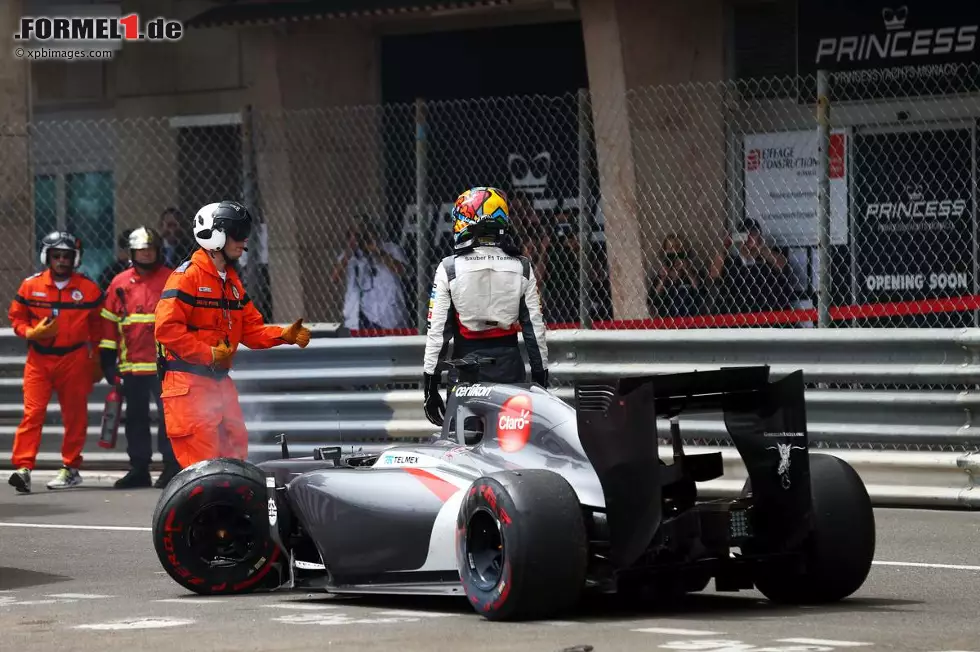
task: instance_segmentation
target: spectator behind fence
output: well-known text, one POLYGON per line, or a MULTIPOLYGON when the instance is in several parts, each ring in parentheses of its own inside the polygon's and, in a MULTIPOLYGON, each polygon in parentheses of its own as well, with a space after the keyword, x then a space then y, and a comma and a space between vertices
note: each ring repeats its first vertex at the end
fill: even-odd
POLYGON ((649 284, 648 297, 648 308, 652 317, 684 317, 699 315, 702 309, 701 283, 683 238, 671 233, 662 242, 662 249, 659 266, 649 284))
POLYGON ((407 258, 398 244, 385 240, 379 242, 365 226, 376 225, 376 221, 366 216, 356 216, 357 224, 348 231, 346 248, 337 259, 332 276, 335 283, 340 283, 346 275, 346 288, 344 304, 344 324, 350 330, 409 328, 410 320, 402 277, 406 270, 407 258))
POLYGON ((548 239, 545 229, 529 195, 520 189, 507 193, 507 197, 510 208, 510 217, 513 231, 519 242, 522 254, 529 258, 532 264, 540 269, 543 262, 548 239))
POLYGON ((114 277, 130 267, 130 252, 128 242, 132 229, 127 229, 121 233, 117 240, 117 245, 116 260, 105 268, 101 273, 98 281, 100 288, 103 292, 107 291, 114 277))
POLYGON ((580 293, 581 285, 579 276, 581 264, 578 234, 578 226, 567 212, 561 211, 554 214, 552 230, 543 251, 543 262, 536 269, 543 298, 543 310, 546 322, 553 324, 579 322, 580 293))
POLYGON ((163 264, 171 268, 175 268, 188 259, 196 246, 192 236, 185 227, 189 222, 185 220, 181 211, 173 207, 168 207, 160 214, 159 229, 163 242, 162 250, 163 264))
POLYGON ((726 236, 723 244, 724 250, 717 252, 709 272, 709 278, 714 285, 715 295, 713 301, 715 312, 726 313, 761 312, 789 309, 791 297, 786 256, 770 247, 765 241, 758 223, 752 219, 744 219, 735 233, 726 236))

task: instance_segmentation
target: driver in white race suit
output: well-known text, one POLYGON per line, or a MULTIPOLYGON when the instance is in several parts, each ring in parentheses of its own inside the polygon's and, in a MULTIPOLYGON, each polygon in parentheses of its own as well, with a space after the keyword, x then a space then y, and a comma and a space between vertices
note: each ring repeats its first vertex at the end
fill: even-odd
MULTIPOLYGON (((490 382, 525 383, 527 376, 517 337, 518 332, 522 333, 530 364, 532 381, 546 388, 548 380, 548 354, 544 321, 541 312, 537 284, 531 263, 512 246, 509 212, 506 196, 501 190, 489 187, 475 187, 464 192, 457 199, 453 208, 455 253, 443 259, 437 267, 429 302, 428 327, 423 367, 424 409, 427 419, 435 425, 442 426, 446 407, 438 391, 441 374, 438 364, 445 359, 450 340, 453 340, 453 358, 491 357, 495 363, 480 367, 479 379, 490 382)), ((451 374, 450 387, 456 381, 451 374)))

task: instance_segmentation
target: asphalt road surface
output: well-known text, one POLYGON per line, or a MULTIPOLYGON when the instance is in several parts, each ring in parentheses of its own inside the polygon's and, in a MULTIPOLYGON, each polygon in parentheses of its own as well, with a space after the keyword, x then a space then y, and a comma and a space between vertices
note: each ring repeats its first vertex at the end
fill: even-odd
POLYGON ((405 650, 409 652, 503 650, 555 652, 683 650, 721 652, 827 652, 853 649, 934 652, 980 650, 980 554, 980 513, 878 510, 878 560, 865 587, 851 599, 826 608, 777 608, 766 603, 758 593, 719 594, 710 589, 668 609, 636 611, 607 600, 592 601, 559 621, 528 623, 491 623, 478 617, 463 599, 341 598, 303 593, 266 594, 229 598, 201 598, 187 593, 162 572, 149 538, 149 520, 160 490, 118 491, 109 486, 115 475, 86 474, 83 487, 57 494, 43 488, 50 474, 36 477, 34 495, 18 495, 7 485, 5 472, 0 490, 0 650, 138 650, 170 652, 176 649, 213 650, 405 650))

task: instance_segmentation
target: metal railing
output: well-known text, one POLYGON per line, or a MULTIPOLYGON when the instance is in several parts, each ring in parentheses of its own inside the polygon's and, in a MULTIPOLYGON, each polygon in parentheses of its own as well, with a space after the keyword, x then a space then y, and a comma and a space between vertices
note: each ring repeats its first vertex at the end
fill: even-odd
MULTIPOLYGON (((740 365, 769 364, 774 378, 801 368, 805 373, 808 428, 812 446, 853 460, 862 474, 873 480, 878 501, 912 501, 915 494, 927 503, 969 504, 974 456, 980 453, 980 430, 973 429, 973 416, 980 405, 980 332, 976 329, 873 329, 811 330, 755 329, 664 331, 565 331, 549 333, 552 391, 567 402, 574 402, 572 385, 579 379, 681 372, 740 365), (923 477, 931 478, 929 488, 914 484, 923 477)), ((232 375, 239 389, 250 435, 250 452, 255 460, 279 455, 276 434, 287 433, 293 454, 308 455, 314 446, 335 444, 368 449, 432 436, 436 430, 424 417, 419 385, 424 338, 417 336, 371 338, 318 337, 305 349, 281 347, 264 351, 241 350, 232 375)), ((24 361, 23 346, 8 330, 0 333, 0 441, 7 452, 22 411, 20 372, 24 361)), ((680 415, 684 440, 691 447, 732 450, 720 415, 680 415)), ((102 403, 109 387, 102 381, 89 399, 90 443, 86 452, 91 465, 125 465, 125 423, 117 449, 109 454, 96 447, 102 403)), ((62 432, 56 400, 51 401, 42 442, 42 462, 56 465, 62 432)), ((745 476, 735 455, 733 474, 708 485, 708 490, 731 491, 745 476)), ((0 464, 9 468, 9 455, 3 455, 0 464)))

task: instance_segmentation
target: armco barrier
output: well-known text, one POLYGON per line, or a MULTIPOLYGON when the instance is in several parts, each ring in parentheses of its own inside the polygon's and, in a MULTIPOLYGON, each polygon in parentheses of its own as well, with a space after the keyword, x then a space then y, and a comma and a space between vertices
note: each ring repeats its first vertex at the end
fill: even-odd
MULTIPOLYGON (((679 372, 740 365, 769 364, 775 377, 802 368, 810 388, 807 392, 808 425, 813 445, 853 462, 879 504, 973 506, 974 457, 980 449, 980 433, 973 430, 972 418, 980 404, 980 331, 973 329, 699 329, 668 331, 558 331, 549 333, 552 389, 562 399, 573 402, 572 384, 580 378, 679 372), (930 389, 938 385, 956 389, 930 389)), ((334 335, 315 339, 308 348, 282 347, 264 351, 241 350, 232 375, 238 385, 250 434, 252 456, 257 459, 278 455, 277 433, 286 432, 293 452, 306 455, 314 445, 338 444, 370 450, 398 441, 430 437, 435 430, 423 417, 419 384, 424 338, 419 336, 352 338, 334 335)), ((8 331, 0 333, 0 441, 7 452, 22 410, 20 376, 25 348, 8 331)), ((686 443, 697 449, 720 445, 726 454, 727 476, 702 486, 707 493, 737 491, 744 478, 744 467, 726 444, 727 436, 720 419, 712 415, 682 416, 681 424, 686 443)), ((102 381, 90 397, 90 442, 86 453, 90 465, 125 467, 125 425, 121 428, 119 448, 108 454, 96 446, 99 418, 108 386, 102 381)), ((48 466, 57 464, 61 430, 57 404, 52 402, 42 443, 42 462, 48 466)), ((9 457, 4 453, 0 463, 9 468, 9 457)))

